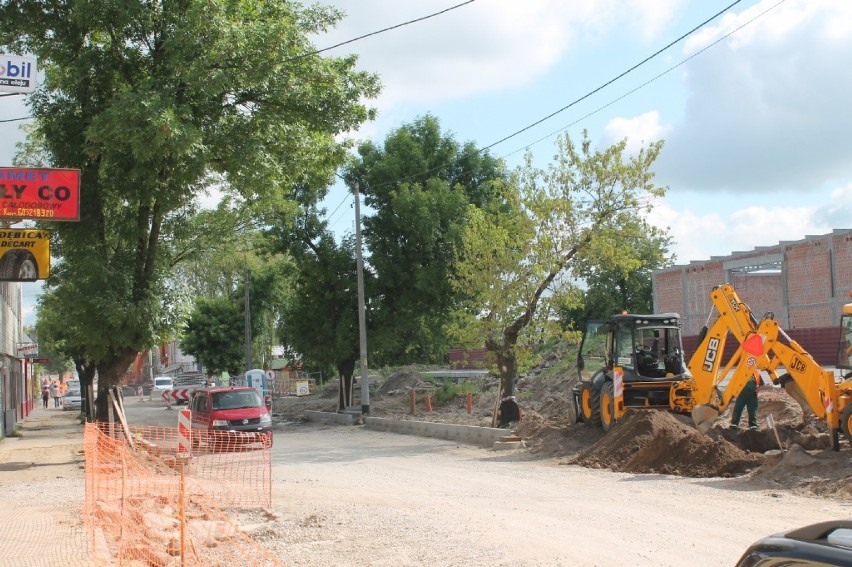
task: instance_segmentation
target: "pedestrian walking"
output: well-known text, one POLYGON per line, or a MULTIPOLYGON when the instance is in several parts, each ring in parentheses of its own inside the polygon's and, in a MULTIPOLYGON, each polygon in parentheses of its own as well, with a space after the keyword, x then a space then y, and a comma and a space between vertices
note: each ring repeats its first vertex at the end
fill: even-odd
POLYGON ((48 408, 48 401, 51 395, 50 388, 49 384, 45 382, 42 387, 42 394, 43 408, 46 409, 48 408))
POLYGON ((62 393, 58 383, 54 382, 50 390, 51 396, 54 401, 54 407, 56 408, 60 407, 61 403, 62 393))

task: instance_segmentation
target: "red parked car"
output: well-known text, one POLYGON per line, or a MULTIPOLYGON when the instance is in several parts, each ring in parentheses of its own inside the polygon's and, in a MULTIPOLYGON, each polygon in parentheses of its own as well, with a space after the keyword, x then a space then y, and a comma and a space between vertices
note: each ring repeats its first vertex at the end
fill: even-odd
POLYGON ((252 443, 258 443, 267 448, 272 446, 272 420, 270 410, 256 389, 248 387, 208 387, 196 389, 193 393, 190 404, 191 416, 191 441, 194 448, 203 444, 212 450, 224 450, 230 447, 252 443))

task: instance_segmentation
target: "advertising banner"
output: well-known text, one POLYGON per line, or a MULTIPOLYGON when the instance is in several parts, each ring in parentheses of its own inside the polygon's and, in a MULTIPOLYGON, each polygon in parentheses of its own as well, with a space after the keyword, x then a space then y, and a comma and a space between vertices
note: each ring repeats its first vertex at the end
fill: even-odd
POLYGON ((38 343, 29 342, 31 343, 16 343, 17 358, 38 358, 39 354, 38 343))
POLYGON ((80 180, 80 171, 75 169, 27 168, 0 167, 0 219, 26 219, 60 221, 79 221, 80 180))
POLYGON ((48 231, 33 229, 7 228, 0 228, 0 281, 16 281, 29 282, 48 278, 50 271, 50 237, 48 231))
POLYGON ((4 54, 0 54, 0 92, 19 93, 25 94, 34 92, 36 84, 37 68, 35 57, 30 57, 4 54))

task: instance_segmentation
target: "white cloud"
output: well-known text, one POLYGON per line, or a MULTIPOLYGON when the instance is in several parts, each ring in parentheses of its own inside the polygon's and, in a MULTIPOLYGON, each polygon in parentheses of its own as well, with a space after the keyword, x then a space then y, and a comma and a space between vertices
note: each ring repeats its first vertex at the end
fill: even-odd
POLYGON ((664 200, 657 204, 649 217, 651 223, 660 227, 667 227, 675 243, 673 250, 679 264, 705 260, 713 256, 725 256, 735 252, 749 251, 760 246, 772 246, 783 241, 799 240, 809 235, 829 234, 835 228, 847 227, 852 216, 852 184, 831 191, 829 201, 803 207, 781 206, 765 206, 731 207, 730 213, 702 212, 691 208, 677 209, 664 200))
MULTIPOLYGON (((852 3, 847 0, 789 0, 692 60, 686 68, 685 79, 689 94, 684 116, 668 135, 666 148, 658 163, 658 172, 672 188, 754 191, 776 191, 780 189, 814 190, 829 182, 845 179, 852 168, 852 113, 848 112, 848 93, 852 91, 852 74, 842 62, 852 61, 852 3)), ((778 0, 766 0, 739 14, 729 14, 716 26, 712 26, 688 42, 684 52, 691 54, 775 5, 778 0)))
POLYGON ((627 151, 632 154, 637 153, 640 148, 649 144, 666 138, 669 128, 660 124, 660 114, 656 111, 650 111, 633 118, 624 118, 618 117, 614 118, 605 126, 601 141, 601 147, 607 147, 627 137, 627 151))
MULTIPOLYGON (((350 44, 329 53, 337 55, 353 51, 360 54, 359 67, 379 73, 385 88, 378 106, 384 110, 402 103, 431 103, 460 99, 481 93, 494 93, 522 86, 541 76, 554 66, 579 36, 601 36, 618 25, 626 25, 645 41, 651 40, 674 15, 685 0, 631 0, 626 3, 616 0, 592 0, 568 2, 556 0, 528 0, 524 2, 476 2, 439 16, 350 44)), ((355 4, 338 0, 333 2, 347 12, 347 17, 330 33, 315 40, 318 47, 330 45, 447 8, 447 2, 435 0, 416 2, 391 2, 387 0, 362 0, 355 4)))

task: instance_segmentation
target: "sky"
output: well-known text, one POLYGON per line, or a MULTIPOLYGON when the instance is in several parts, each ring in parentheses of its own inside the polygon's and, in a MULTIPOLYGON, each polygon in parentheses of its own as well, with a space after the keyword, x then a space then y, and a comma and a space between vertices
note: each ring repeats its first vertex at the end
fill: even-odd
MULTIPOLYGON (((325 51, 332 56, 358 55, 358 68, 379 74, 384 87, 381 96, 372 103, 379 117, 348 136, 381 144, 391 131, 428 113, 438 118, 444 131, 484 148, 555 113, 555 115, 488 150, 514 168, 528 149, 542 167, 553 158, 557 133, 579 138, 584 128, 600 150, 626 137, 632 150, 662 138, 665 147, 653 167, 655 184, 668 187, 667 195, 657 201, 649 221, 669 231, 678 265, 849 228, 852 211, 852 117, 848 104, 852 87, 852 1, 835 0, 475 0, 439 15, 325 51)), ((312 40, 321 49, 462 4, 464 0, 326 0, 346 14, 335 29, 312 40)), ((341 186, 335 186, 324 201, 332 229, 339 233, 354 230, 352 199, 341 186)), ((16 122, 0 124, 0 165, 10 165, 15 143, 21 139, 16 122)), ((26 116, 25 97, 0 97, 0 120, 26 116)), ((25 306, 29 317, 39 284, 24 284, 25 306)))

